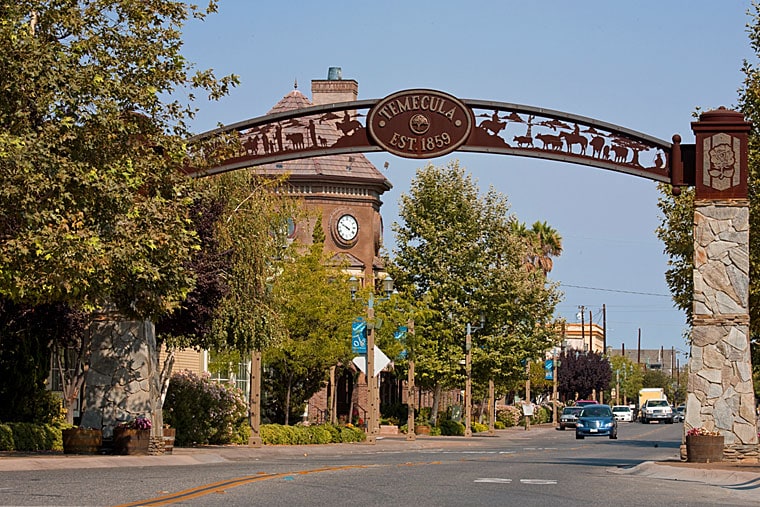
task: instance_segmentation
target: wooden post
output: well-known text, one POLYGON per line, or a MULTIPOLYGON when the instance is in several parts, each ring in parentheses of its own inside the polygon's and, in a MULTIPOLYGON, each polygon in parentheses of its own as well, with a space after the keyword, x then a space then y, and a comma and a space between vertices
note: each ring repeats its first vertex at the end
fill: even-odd
POLYGON ((261 409, 260 405, 261 397, 261 365, 262 355, 261 351, 253 351, 251 360, 250 381, 249 414, 249 421, 252 432, 248 442, 249 447, 261 447, 263 443, 260 434, 261 409))

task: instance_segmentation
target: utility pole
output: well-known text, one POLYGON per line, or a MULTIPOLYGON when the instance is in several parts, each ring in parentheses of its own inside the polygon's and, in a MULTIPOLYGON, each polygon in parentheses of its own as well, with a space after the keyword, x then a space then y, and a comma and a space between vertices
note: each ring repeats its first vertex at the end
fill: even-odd
POLYGON ((589 352, 593 354, 593 319, 592 312, 593 311, 589 310, 589 352))
POLYGON ((581 305, 579 307, 581 315, 581 325, 582 339, 582 343, 585 347, 585 306, 581 305))
POLYGON ((606 306, 604 303, 602 307, 603 323, 602 325, 603 329, 603 348, 605 355, 607 350, 606 321, 606 306))
POLYGON ((638 328, 638 341, 637 360, 637 364, 640 365, 641 363, 641 330, 642 329, 638 328))

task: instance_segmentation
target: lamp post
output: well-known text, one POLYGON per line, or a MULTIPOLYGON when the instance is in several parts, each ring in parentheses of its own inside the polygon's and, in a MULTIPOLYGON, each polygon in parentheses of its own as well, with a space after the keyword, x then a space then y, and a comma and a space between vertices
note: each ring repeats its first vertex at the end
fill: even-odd
MULTIPOLYGON (((406 440, 411 441, 416 440, 415 427, 415 407, 414 364, 413 350, 409 350, 408 371, 407 396, 407 407, 408 411, 407 428, 407 435, 406 440)), ((414 336, 414 320, 409 318, 407 326, 409 335, 414 336)))
MULTIPOLYGON (((375 331, 374 308, 374 294, 370 292, 367 307, 367 328, 368 330, 366 344, 366 367, 368 410, 367 424, 366 435, 367 433, 366 444, 375 444, 378 430, 378 405, 379 403, 377 378, 374 371, 374 335, 375 331)), ((390 276, 386 276, 383 280, 383 290, 386 294, 386 298, 378 298, 379 301, 389 300, 393 290, 393 280, 390 276)), ((358 279, 352 276, 349 280, 352 299, 355 299, 358 288, 358 279)))
POLYGON ((552 373, 553 383, 552 398, 553 396, 552 411, 552 418, 553 428, 558 426, 557 416, 558 390, 558 381, 557 376, 558 366, 558 356, 556 347, 553 351, 552 373))
POLYGON ((469 322, 466 324, 465 359, 466 384, 465 389, 465 437, 472 437, 471 420, 472 411, 471 396, 472 385, 471 372, 471 333, 482 329, 485 323, 485 319, 484 315, 481 315, 480 320, 480 326, 472 326, 469 322))

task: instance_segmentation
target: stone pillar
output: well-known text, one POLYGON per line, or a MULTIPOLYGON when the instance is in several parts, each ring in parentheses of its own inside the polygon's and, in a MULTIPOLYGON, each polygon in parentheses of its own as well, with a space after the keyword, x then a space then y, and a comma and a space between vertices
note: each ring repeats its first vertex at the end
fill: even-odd
POLYGON ((131 321, 121 320, 118 314, 99 314, 91 325, 92 351, 89 370, 87 374, 83 414, 81 422, 82 426, 103 429, 103 437, 111 437, 117 423, 132 421, 139 416, 148 417, 153 423, 151 436, 162 440, 162 421, 159 396, 160 392, 158 365, 154 325, 147 321, 131 321))
POLYGON ((734 461, 756 461, 758 456, 758 442, 749 337, 749 202, 747 198, 747 136, 750 126, 740 113, 721 109, 701 114, 699 121, 691 124, 696 136, 696 184, 694 230, 694 283, 693 326, 684 433, 695 426, 718 431, 725 437, 724 459, 734 461))

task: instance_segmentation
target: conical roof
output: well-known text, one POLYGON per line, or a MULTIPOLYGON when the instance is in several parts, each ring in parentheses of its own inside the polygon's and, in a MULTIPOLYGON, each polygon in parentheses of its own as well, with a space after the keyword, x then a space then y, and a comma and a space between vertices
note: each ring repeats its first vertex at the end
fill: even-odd
MULTIPOLYGON (((289 173, 292 180, 302 180, 313 178, 323 180, 352 180, 358 183, 368 184, 379 187, 380 193, 389 190, 392 186, 385 176, 361 153, 321 156, 281 162, 261 166, 265 173, 270 174, 289 173)), ((282 130, 277 137, 286 142, 288 134, 301 134, 307 147, 313 143, 310 131, 310 122, 314 122, 314 138, 319 146, 332 146, 341 135, 335 123, 342 118, 332 112, 308 118, 286 120, 279 125, 282 130)), ((299 90, 294 89, 273 106, 267 114, 279 113, 312 106, 312 102, 299 90)), ((268 138, 270 143, 274 142, 276 126, 272 126, 268 138)))

